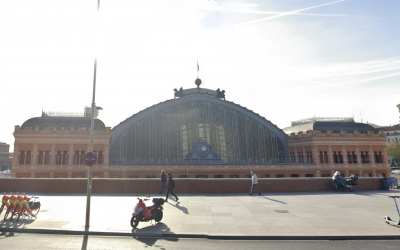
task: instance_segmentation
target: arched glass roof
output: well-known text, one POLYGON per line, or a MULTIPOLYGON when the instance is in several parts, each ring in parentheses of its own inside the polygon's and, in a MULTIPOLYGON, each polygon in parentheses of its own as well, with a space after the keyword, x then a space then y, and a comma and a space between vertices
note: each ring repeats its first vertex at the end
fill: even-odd
POLYGON ((286 142, 287 135, 279 128, 261 116, 239 105, 204 94, 194 94, 166 101, 146 109, 132 116, 113 128, 110 149, 110 164, 211 164, 270 164, 283 163, 288 157, 288 150, 286 142))

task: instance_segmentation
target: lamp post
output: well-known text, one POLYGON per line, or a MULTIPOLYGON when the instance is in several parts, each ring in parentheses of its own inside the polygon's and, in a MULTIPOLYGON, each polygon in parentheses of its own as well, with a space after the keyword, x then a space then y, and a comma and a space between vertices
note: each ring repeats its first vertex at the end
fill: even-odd
MULTIPOLYGON (((100 107, 95 106, 95 99, 96 79, 97 63, 97 59, 95 60, 94 71, 93 92, 92 98, 91 111, 91 125, 89 139, 89 152, 93 152, 94 128, 94 116, 95 110, 104 110, 100 107)), ((90 212, 91 198, 92 178, 92 167, 89 167, 88 172, 87 194, 86 215, 85 228, 89 229, 90 223, 90 212)))
MULTIPOLYGON (((95 95, 96 81, 97 59, 95 59, 94 72, 93 91, 91 109, 91 126, 89 138, 89 151, 93 153, 93 147, 94 125, 94 115, 95 109, 99 110, 103 110, 102 109, 101 107, 96 107, 95 104, 95 95)), ((86 214, 85 227, 88 231, 90 224, 90 209, 92 181, 92 167, 89 167, 88 172, 87 194, 86 214)), ((100 1, 101 0, 98 0, 97 8, 97 12, 99 11, 100 1)))

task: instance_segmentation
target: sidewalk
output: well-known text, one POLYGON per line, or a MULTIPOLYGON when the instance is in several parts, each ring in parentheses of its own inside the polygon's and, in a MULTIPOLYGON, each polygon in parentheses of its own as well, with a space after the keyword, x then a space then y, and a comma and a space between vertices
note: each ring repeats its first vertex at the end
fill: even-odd
MULTIPOLYGON (((357 191, 353 193, 348 191, 330 192, 278 193, 265 193, 261 196, 242 194, 217 194, 179 195, 179 203, 170 197, 169 202, 164 204, 164 218, 159 224, 153 225, 149 222, 140 222, 137 230, 131 230, 130 221, 132 212, 137 200, 131 196, 92 196, 91 208, 91 223, 90 232, 97 232, 108 234, 159 236, 175 235, 191 235, 191 237, 230 236, 354 236, 400 236, 400 228, 388 225, 384 222, 384 216, 389 215, 393 220, 398 218, 393 199, 389 199, 387 195, 400 195, 400 191, 357 191)), ((86 201, 86 195, 60 195, 39 194, 42 206, 36 220, 26 219, 15 222, 4 221, 4 210, 0 217, 0 230, 31 229, 63 230, 84 232, 86 201)), ((151 194, 152 197, 164 197, 159 195, 151 194)))

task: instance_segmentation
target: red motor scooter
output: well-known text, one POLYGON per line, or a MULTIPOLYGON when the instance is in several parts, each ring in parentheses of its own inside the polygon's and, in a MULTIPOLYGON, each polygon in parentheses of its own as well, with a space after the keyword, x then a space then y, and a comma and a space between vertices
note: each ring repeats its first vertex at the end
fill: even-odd
MULTIPOLYGON (((137 197, 138 201, 138 202, 132 215, 132 217, 130 223, 132 227, 132 228, 136 228, 138 225, 140 221, 147 222, 151 220, 155 220, 157 222, 161 221, 163 217, 163 209, 164 199, 160 198, 153 198, 152 201, 154 204, 150 206, 145 206, 147 205, 143 202, 150 200, 150 195, 148 195, 145 199, 141 199, 137 197)), ((138 195, 136 193, 135 195, 136 197, 138 195)))

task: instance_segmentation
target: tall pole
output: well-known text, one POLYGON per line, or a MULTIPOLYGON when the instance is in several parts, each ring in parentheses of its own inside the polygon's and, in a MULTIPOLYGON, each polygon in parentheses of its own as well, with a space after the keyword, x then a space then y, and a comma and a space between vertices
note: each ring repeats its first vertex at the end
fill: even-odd
MULTIPOLYGON (((93 153, 93 147, 94 127, 94 122, 95 102, 95 98, 96 80, 97 60, 98 59, 95 59, 94 72, 93 91, 91 109, 91 126, 89 140, 89 151, 93 153)), ((85 225, 85 229, 89 229, 90 225, 90 212, 91 198, 92 178, 92 168, 93 167, 89 166, 88 173, 87 194, 86 215, 85 225)), ((98 0, 97 11, 98 12, 99 12, 100 0, 98 0)))
MULTIPOLYGON (((93 147, 94 127, 94 122, 95 102, 95 96, 96 80, 97 60, 96 58, 95 60, 94 71, 93 92, 91 108, 91 125, 89 141, 89 152, 93 152, 93 147)), ((87 194, 86 215, 85 228, 88 229, 90 225, 90 212, 91 198, 92 178, 92 167, 89 167, 88 172, 87 194)))

